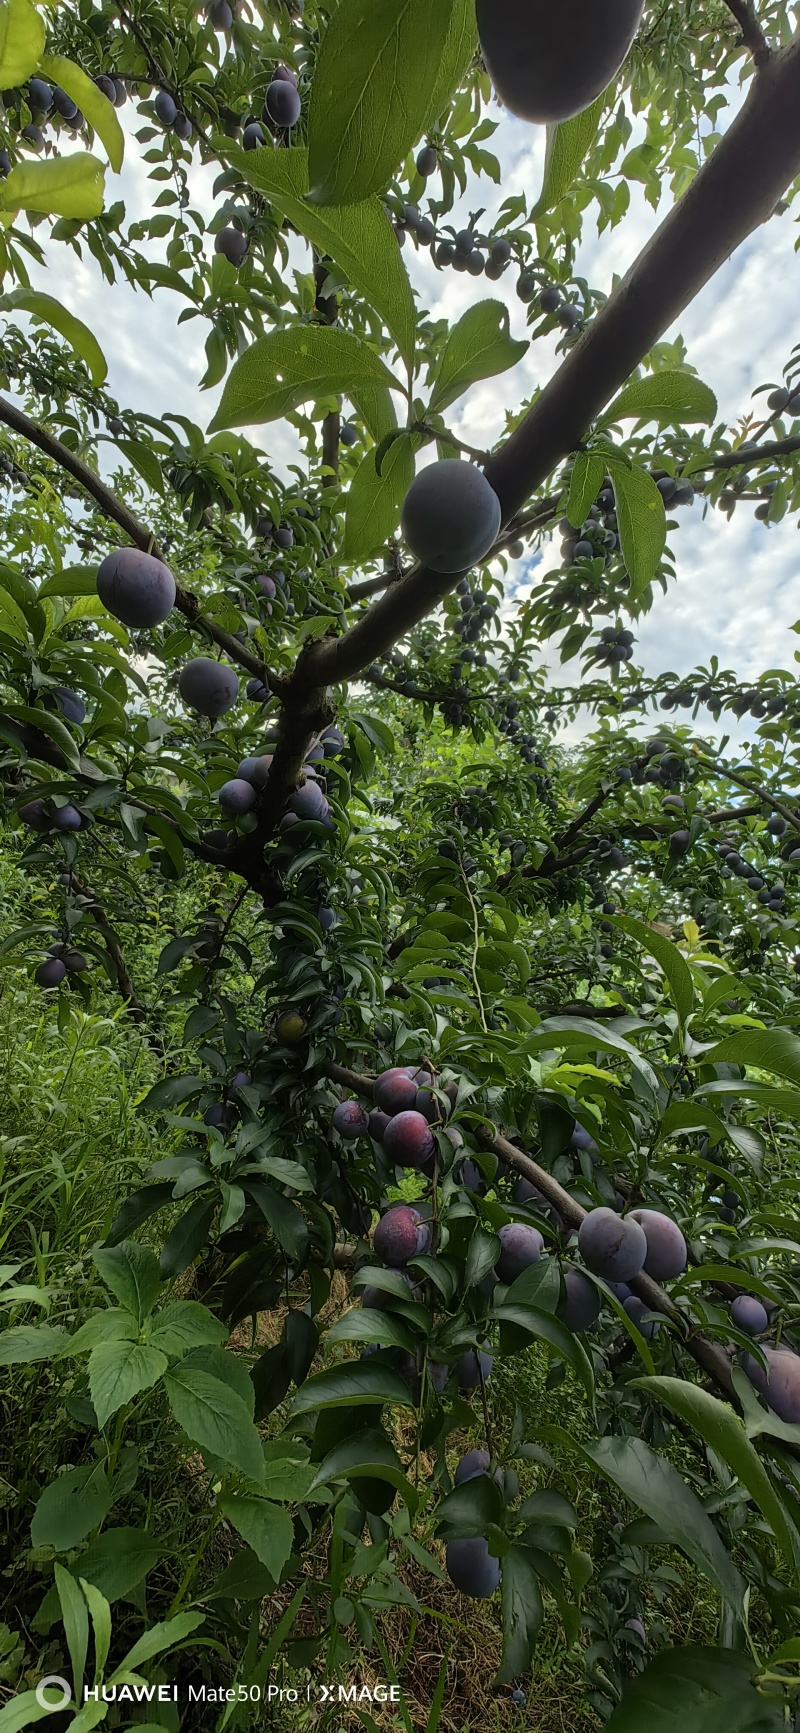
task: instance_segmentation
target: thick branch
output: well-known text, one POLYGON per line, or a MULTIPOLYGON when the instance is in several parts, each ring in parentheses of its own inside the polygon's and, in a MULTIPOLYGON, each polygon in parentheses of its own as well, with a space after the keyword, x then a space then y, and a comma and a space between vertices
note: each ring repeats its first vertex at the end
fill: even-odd
MULTIPOLYGON (((740 243, 773 212, 779 199, 800 170, 800 34, 786 48, 768 58, 753 81, 745 104, 722 140, 511 436, 490 459, 485 473, 499 496, 506 525, 563 459, 579 445, 591 423, 642 360, 740 243)), ((307 665, 307 677, 320 686, 353 677, 428 614, 457 583, 460 572, 444 577, 421 567, 398 582, 368 614, 339 639, 315 644, 307 665)))
MULTIPOLYGON (((88 465, 57 438, 6 400, 0 397, 0 420, 41 450, 84 487, 107 517, 121 528, 134 545, 160 559, 165 559, 151 534, 130 509, 108 488, 88 465)), ((285 682, 269 670, 258 656, 249 650, 235 637, 204 616, 196 597, 176 582, 176 607, 191 624, 201 629, 236 663, 261 680, 265 680, 278 695, 285 682)))
POLYGON ((756 19, 752 0, 724 0, 740 28, 742 44, 750 51, 757 66, 761 65, 769 58, 770 50, 766 39, 756 19))

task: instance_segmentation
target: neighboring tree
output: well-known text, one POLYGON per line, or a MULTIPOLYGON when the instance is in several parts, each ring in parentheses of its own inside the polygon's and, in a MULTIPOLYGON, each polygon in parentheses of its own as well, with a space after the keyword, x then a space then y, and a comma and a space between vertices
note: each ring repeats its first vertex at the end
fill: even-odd
MULTIPOLYGON (((800 1584, 800 1238, 794 1129, 800 1104, 800 999, 795 994, 800 807, 795 791, 799 705, 794 674, 773 669, 747 688, 716 665, 648 680, 634 667, 634 625, 675 575, 667 539, 692 499, 774 523, 800 507, 800 358, 729 428, 669 329, 734 248, 768 219, 787 221, 800 170, 800 38, 782 1, 704 0, 689 13, 618 1, 618 41, 588 0, 563 0, 554 28, 538 4, 477 5, 468 0, 216 0, 211 6, 111 0, 46 9, 10 0, 0 10, 2 268, 5 516, 0 628, 5 827, 31 880, 29 918, 3 945, 25 952, 64 1029, 110 985, 144 1033, 162 1073, 141 1104, 161 1124, 164 1157, 132 1187, 94 1259, 112 1305, 31 1324, 20 1291, 0 1353, 27 1384, 73 1360, 90 1442, 35 1503, 30 1596, 52 1587, 36 1628, 63 1622, 79 1700, 91 1618, 97 1682, 128 1684, 169 1648, 202 1672, 204 1642, 240 1643, 237 1682, 265 1681, 278 1656, 335 1674, 380 1642, 383 1609, 418 1604, 396 1566, 440 1570, 425 1544, 439 1537, 453 1587, 478 1599, 502 1589, 503 1687, 528 1674, 546 1612, 585 1661, 590 1702, 612 1730, 779 1729, 796 1705, 800 1584), (63 246, 205 324, 208 388, 226 381, 211 428, 126 410, 105 388, 113 331, 92 333, 58 298, 29 286, 30 261, 57 269, 63 246), (469 450, 448 425, 448 410, 479 381, 511 369, 527 350, 487 285, 451 329, 419 309, 405 259, 428 247, 439 269, 514 281, 533 342, 558 331, 559 369, 491 452, 469 450), (205 1462, 205 1528, 185 1571, 150 1584, 142 1642, 127 1609, 108 1664, 109 1604, 138 1590, 159 1560, 158 1535, 126 1522, 131 1456, 143 1416, 175 1431, 205 1462), (646 1559, 681 1550, 718 1599, 719 1647, 648 1650, 646 1559), (623 222, 632 182, 677 201, 608 299, 574 274, 583 225, 623 222), (486 225, 478 179, 501 179, 487 142, 501 124, 486 66, 508 104, 550 124, 543 188, 506 198, 486 225), (535 1344, 548 1356, 547 1388, 571 1379, 581 1419, 572 1430, 494 1405, 495 1365, 535 1344), (154 195, 151 215, 131 224, 95 149, 119 172, 131 102, 154 195), (576 1467, 606 1480, 617 1521, 587 1554, 574 1504, 554 1485, 576 1467), (509 573, 558 529, 564 558, 514 613, 502 609, 509 573), (285 420, 304 454, 286 482, 237 429, 285 420), (283 1320, 275 1346, 226 1352, 229 1331, 274 1310, 283 1320), (754 721, 744 760, 702 729, 701 710, 754 721), (160 1003, 137 961, 156 915, 175 931, 159 957, 160 1003), (536 652, 558 637, 562 662, 583 654, 581 686, 551 685, 536 652), (190 168, 217 163, 212 224, 191 206, 190 168), (223 1522, 247 1542, 217 1580, 205 1551, 223 1522), (571 758, 554 735, 584 705, 597 727, 571 758), (353 1303, 321 1328, 337 1267, 350 1271, 353 1303), (551 1469, 548 1487, 520 1497, 519 1470, 532 1461, 551 1469), (284 1615, 262 1639, 259 1602, 280 1585, 284 1615), (474 1444, 452 1477, 445 1449, 455 1428, 474 1444), (188 893, 203 916, 183 930, 188 893)), ((0 1730, 41 1718, 33 1690, 0 1712, 0 1730)))

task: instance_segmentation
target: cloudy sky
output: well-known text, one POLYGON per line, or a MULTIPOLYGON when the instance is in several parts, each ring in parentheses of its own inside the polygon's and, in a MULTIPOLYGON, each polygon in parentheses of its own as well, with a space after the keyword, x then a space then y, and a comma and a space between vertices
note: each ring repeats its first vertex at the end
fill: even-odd
MULTIPOLYGON (((681 514, 681 531, 672 537, 678 580, 638 629, 637 661, 649 676, 671 669, 681 675, 716 653, 722 666, 749 680, 770 667, 793 669, 797 639, 790 629, 800 614, 800 542, 792 521, 769 528, 753 519, 752 508, 741 508, 731 522, 698 504, 681 514)), ((797 223, 789 214, 763 225, 720 271, 678 323, 692 364, 717 395, 720 415, 733 421, 748 409, 755 386, 780 380, 782 367, 800 338, 800 260, 797 223)), ((205 366, 203 320, 177 325, 185 301, 163 290, 152 301, 121 283, 109 288, 88 253, 82 264, 65 249, 51 250, 53 266, 37 280, 82 315, 101 341, 109 362, 109 386, 123 407, 157 414, 178 410, 206 427, 220 393, 197 390, 205 366)), ((501 434, 506 407, 514 407, 555 370, 554 340, 542 339, 512 372, 477 386, 451 412, 454 428, 470 443, 485 447, 501 434)), ((520 191, 533 203, 542 179, 544 133, 497 110, 500 125, 490 145, 502 163, 502 188, 482 176, 455 218, 485 203, 487 225, 501 200, 520 191)), ((526 335, 524 310, 515 295, 513 270, 496 284, 477 284, 469 275, 435 270, 429 254, 407 244, 404 255, 422 303, 434 315, 456 319, 482 291, 504 299, 509 308, 513 336, 526 335)), ((629 214, 618 228, 598 238, 588 215, 578 270, 594 287, 609 292, 613 277, 631 263, 659 220, 634 184, 629 214)), ((109 196, 124 196, 129 220, 146 214, 155 189, 129 135, 128 158, 119 184, 109 175, 109 196)), ((251 436, 280 466, 295 454, 291 429, 251 429, 251 436)), ((210 215, 214 170, 197 167, 192 171, 192 203, 210 215)), ((546 568, 559 564, 555 549, 548 549, 536 572, 522 561, 515 571, 522 591, 546 568)), ((130 135, 137 118, 130 105, 121 113, 130 135)), ((554 655, 550 656, 556 679, 565 679, 554 655)), ((568 678, 580 678, 575 663, 566 672, 568 678)))

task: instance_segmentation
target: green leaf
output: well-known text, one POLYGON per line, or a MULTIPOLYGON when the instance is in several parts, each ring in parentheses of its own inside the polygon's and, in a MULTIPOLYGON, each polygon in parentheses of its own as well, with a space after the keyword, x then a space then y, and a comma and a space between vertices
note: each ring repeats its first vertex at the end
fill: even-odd
POLYGON ((695 1430, 716 1455, 722 1457, 754 1500, 774 1532, 795 1578, 800 1578, 800 1536, 759 1456, 748 1438, 743 1424, 731 1407, 695 1385, 670 1377, 637 1378, 634 1382, 661 1401, 695 1430))
POLYGON ((574 458, 570 489, 567 505, 567 516, 570 522, 576 529, 580 529, 601 487, 605 473, 605 459, 591 452, 578 452, 574 458))
POLYGON ((380 444, 387 434, 397 428, 397 416, 391 392, 386 386, 361 385, 349 388, 348 395, 376 444, 380 444))
POLYGON ((107 1601, 112 1602, 130 1594, 163 1557, 167 1548, 142 1530, 124 1527, 107 1530, 70 1564, 70 1571, 97 1588, 107 1601))
MULTIPOLYGON (((27 645, 29 634, 29 626, 24 614, 14 599, 7 590, 0 589, 0 631, 23 645, 27 645)), ((4 302, 0 300, 0 308, 4 302)))
POLYGON ((19 1364, 31 1364, 49 1359, 59 1354, 69 1339, 67 1331, 60 1327, 43 1324, 36 1326, 21 1326, 4 1331, 0 1336, 0 1366, 19 1364))
POLYGON ((82 221, 100 216, 103 210, 105 171, 102 163, 88 153, 82 152, 60 157, 52 157, 43 161, 17 163, 0 186, 0 210, 15 212, 22 209, 82 221))
MULTIPOLYGON (((142 1111, 152 1111, 160 1109, 171 1109, 198 1094, 207 1086, 207 1081, 200 1076, 168 1077, 153 1085, 140 1103, 142 1111)), ((165 972, 174 965, 164 962, 168 946, 159 959, 158 973, 165 972)), ((182 948, 180 954, 181 958, 189 947, 184 939, 178 941, 182 948)))
MULTIPOLYGON (((38 290, 23 287, 0 296, 0 311, 26 311, 58 331, 67 341, 75 353, 87 363, 94 385, 103 385, 107 375, 107 362, 98 342, 89 328, 55 298, 38 290)), ((39 591, 40 595, 46 592, 46 583, 39 591)))
POLYGON ((428 131, 440 117, 458 88, 479 48, 474 0, 454 0, 447 34, 436 72, 436 81, 430 100, 425 125, 420 131, 428 131))
POLYGON ((60 1552, 69 1550, 79 1544, 107 1515, 111 1505, 111 1493, 108 1481, 101 1465, 94 1464, 88 1467, 75 1468, 56 1478, 43 1492, 36 1506, 31 1525, 31 1538, 33 1546, 50 1545, 60 1552))
POLYGON ((165 1373, 164 1384, 175 1419, 193 1443, 236 1468, 257 1484, 264 1481, 264 1461, 258 1432, 241 1396, 226 1383, 188 1363, 182 1363, 165 1373))
POLYGON ((657 962, 663 971, 669 985, 670 993, 681 1023, 685 1023, 692 1010, 694 999, 694 989, 691 971, 684 957, 674 944, 644 922, 630 916, 616 916, 613 923, 634 938, 657 962))
POLYGON ((495 1680, 495 1684, 506 1684, 529 1670, 544 1615, 543 1603, 537 1575, 533 1565, 533 1554, 525 1547, 517 1545, 504 1555, 502 1561, 502 1613, 504 1638, 502 1662, 495 1680))
POLYGON ((119 174, 123 165, 125 144, 124 134, 113 103, 104 95, 93 79, 71 60, 61 56, 45 58, 41 69, 42 75, 63 88, 76 104, 106 149, 112 169, 119 174))
POLYGON ((257 1204, 282 1248, 293 1261, 299 1263, 305 1258, 308 1248, 308 1227, 305 1218, 297 1205, 276 1190, 266 1185, 248 1183, 246 1189, 257 1204))
POLYGON ((162 1248, 159 1263, 160 1274, 165 1280, 181 1273, 192 1264, 205 1245, 217 1205, 217 1198, 199 1197, 174 1224, 162 1248))
MULTIPOLYGON (((543 186, 540 196, 531 214, 534 220, 547 212, 569 193, 578 171, 597 132, 605 100, 602 94, 596 101, 573 118, 556 125, 548 125, 546 133, 546 147, 543 186)), ((577 522, 568 511, 570 522, 577 522)))
POLYGON ((345 330, 326 326, 308 325, 279 329, 256 341, 234 364, 224 387, 221 404, 208 430, 258 424, 282 418, 305 402, 343 393, 349 395, 363 386, 402 390, 378 355, 365 343, 345 330))
POLYGON ((91 1354, 88 1371, 90 1394, 100 1428, 104 1427, 110 1417, 142 1391, 152 1387, 167 1369, 168 1361, 166 1354, 153 1347, 128 1341, 99 1344, 91 1354))
POLYGON ((0 1711, 0 1733, 23 1733, 24 1729, 52 1715, 56 1706, 51 1687, 51 1701, 43 1703, 38 1702, 36 1690, 27 1691, 16 1695, 10 1699, 0 1711))
POLYGON ((641 467, 630 467, 610 454, 607 458, 607 468, 612 480, 616 505, 622 555, 632 582, 631 596, 635 599, 640 596, 657 572, 666 541, 666 517, 663 499, 652 477, 641 467))
POLYGON ((38 588, 37 594, 40 599, 49 596, 68 597, 92 595, 96 594, 97 566, 77 565, 63 568, 47 577, 38 588))
POLYGON ((102 1279, 122 1306, 130 1312, 141 1326, 157 1299, 161 1284, 157 1259, 152 1251, 134 1241, 127 1240, 115 1247, 96 1247, 93 1254, 94 1261, 102 1279))
POLYGON ((94 1638, 94 1663, 95 1679, 102 1678, 110 1647, 112 1631, 111 1612, 109 1603, 93 1584, 79 1576, 79 1582, 90 1611, 94 1638))
POLYGON ((450 331, 435 375, 429 408, 432 413, 439 413, 452 403, 471 385, 479 380, 497 375, 515 365, 528 350, 528 340, 511 339, 508 310, 503 303, 493 300, 484 300, 469 308, 450 331))
POLYGON ((179 1301, 169 1306, 155 1316, 148 1340, 151 1347, 157 1348, 167 1355, 179 1355, 199 1346, 221 1344, 227 1339, 228 1332, 224 1324, 212 1314, 207 1307, 196 1301, 179 1301))
POLYGON ((753 1663, 747 1654, 727 1649, 688 1646, 664 1650, 652 1659, 641 1675, 628 1682, 624 1697, 605 1724, 605 1733, 682 1733, 780 1733, 785 1726, 782 1700, 763 1698, 752 1685, 753 1663))
POLYGON ((438 99, 439 71, 453 16, 454 0, 391 0, 341 0, 326 29, 317 54, 308 118, 310 197, 321 206, 356 204, 375 192, 382 192, 422 133, 434 98, 438 99))
POLYGON ((269 200, 322 255, 329 257, 380 316, 408 367, 412 366, 415 340, 415 313, 410 283, 393 228, 380 200, 375 196, 357 204, 323 207, 310 203, 305 194, 308 187, 308 152, 302 148, 277 151, 270 147, 250 152, 228 147, 227 155, 241 175, 267 196, 269 200))
POLYGON ((471 1236, 465 1266, 464 1283, 465 1291, 472 1291, 488 1273, 495 1268, 501 1249, 501 1243, 497 1235, 489 1231, 477 1223, 471 1236))
POLYGON ((349 1361, 330 1367, 310 1378, 296 1393, 291 1410, 292 1417, 326 1408, 344 1408, 361 1404, 414 1406, 408 1386, 393 1368, 385 1364, 377 1365, 369 1358, 367 1361, 349 1361))
POLYGON ((185 1612, 152 1626, 130 1649, 108 1683, 113 1684, 159 1654, 183 1641, 204 1623, 204 1614, 185 1612))
POLYGON ((800 1039, 785 1028, 742 1030, 722 1041, 703 1054, 703 1063, 712 1065, 726 1063, 755 1067, 787 1079, 796 1085, 800 1085, 800 1039))
POLYGON ((293 1523, 290 1513, 279 1505, 265 1499, 228 1491, 219 1498, 218 1506, 223 1515, 230 1521, 270 1573, 276 1586, 279 1582, 282 1570, 292 1552, 294 1537, 293 1523))
POLYGON ((0 87, 7 89, 23 84, 36 69, 45 47, 45 25, 32 0, 9 0, 0 10, 0 87))
POLYGON ((84 1673, 88 1648, 89 1624, 86 1600, 76 1579, 57 1561, 54 1567, 55 1578, 72 1670, 75 1701, 81 1702, 84 1673))
POLYGON ((709 1579, 739 1615, 743 1615, 745 1586, 713 1524, 694 1493, 671 1464, 653 1451, 642 1439, 631 1437, 607 1437, 591 1445, 578 1444, 581 1450, 630 1502, 638 1506, 657 1524, 667 1540, 681 1548, 701 1573, 709 1579))
MULTIPOLYGON (((500 1321, 509 1323, 537 1338, 545 1341, 570 1365, 585 1388, 590 1401, 594 1402, 594 1378, 591 1361, 582 1343, 561 1321, 550 1313, 527 1305, 503 1303, 496 1307, 493 1316, 500 1321)), ((509 1343, 510 1352, 514 1351, 514 1343, 509 1343)))
POLYGON ((376 449, 369 450, 362 460, 348 489, 341 556, 344 561, 356 563, 372 558, 382 550, 398 526, 403 503, 415 473, 414 449, 418 438, 401 433, 393 442, 383 459, 380 476, 376 469, 376 449))
POLYGON ((600 425, 608 425, 629 417, 647 421, 652 420, 667 424, 686 424, 692 422, 713 423, 717 413, 717 401, 712 391, 693 375, 683 371, 664 370, 629 382, 603 415, 600 425))
POLYGON ((363 1310, 359 1307, 353 1307, 337 1319, 327 1334, 327 1342, 331 1344, 344 1341, 376 1343, 389 1347, 393 1345, 410 1351, 415 1347, 416 1339, 412 1331, 395 1313, 374 1308, 363 1310))

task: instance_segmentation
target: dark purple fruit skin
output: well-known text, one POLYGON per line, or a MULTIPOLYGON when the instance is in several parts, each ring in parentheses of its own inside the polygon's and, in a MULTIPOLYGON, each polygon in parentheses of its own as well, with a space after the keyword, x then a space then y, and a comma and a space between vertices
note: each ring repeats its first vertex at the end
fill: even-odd
POLYGON ((378 1076, 373 1086, 373 1095, 377 1106, 389 1116, 414 1108, 418 1091, 416 1083, 404 1068, 394 1067, 378 1076))
POLYGON ((238 817, 252 810, 256 803, 257 796, 255 787, 250 781, 240 778, 234 778, 220 788, 218 797, 221 810, 228 817, 238 817))
POLYGON ((214 246, 215 253, 223 255, 236 269, 241 265, 248 251, 248 242, 246 236, 239 230, 229 227, 221 230, 216 234, 214 246))
POLYGON ((368 1128, 370 1137, 377 1142, 382 1142, 385 1130, 389 1123, 390 1116, 378 1109, 373 1109, 368 1115, 368 1128))
POLYGON ((66 964, 59 958, 54 957, 46 960, 39 965, 35 973, 35 980, 37 985, 43 988, 50 988, 60 985, 67 973, 66 964))
POLYGON ((581 1224, 578 1240, 580 1254, 589 1269, 594 1273, 608 1280, 624 1282, 641 1273, 647 1253, 647 1239, 639 1223, 620 1217, 612 1210, 604 1207, 590 1211, 581 1224))
POLYGON ((366 1112, 358 1101, 349 1100, 339 1104, 334 1112, 332 1121, 334 1129, 346 1140, 352 1140, 361 1136, 368 1130, 369 1120, 366 1112))
POLYGON ((675 1278, 685 1271, 688 1255, 685 1239, 680 1229, 669 1217, 657 1211, 646 1209, 638 1209, 631 1212, 631 1219, 637 1221, 644 1231, 647 1242, 647 1253, 644 1265, 645 1272, 658 1282, 675 1278))
POLYGON ((393 1161, 402 1166, 421 1167, 434 1152, 435 1142, 427 1122, 420 1113, 411 1110, 400 1112, 391 1119, 383 1135, 383 1147, 393 1161))
POLYGON ((293 127, 300 118, 301 108, 301 100, 295 85, 284 79, 275 79, 267 88, 264 106, 264 117, 275 126, 284 129, 293 127))
POLYGON ((544 1245, 542 1236, 535 1227, 521 1223, 509 1223, 499 1229, 501 1249, 496 1268, 500 1282, 511 1283, 533 1264, 539 1261, 544 1245))
POLYGON ((491 1459, 488 1452, 478 1447, 465 1454, 459 1462, 454 1473, 454 1483, 458 1485, 483 1473, 488 1473, 491 1465, 491 1459))
POLYGON ((758 1336, 766 1330, 768 1325, 768 1315, 762 1303, 756 1298, 744 1294, 736 1297, 731 1306, 731 1319, 735 1326, 749 1335, 758 1336))
POLYGON ((469 1349, 456 1364, 454 1374, 459 1389, 466 1390, 479 1388, 481 1384, 487 1381, 491 1373, 493 1365, 493 1356, 488 1352, 469 1349))
POLYGON ((327 803, 321 789, 315 782, 308 780, 292 796, 289 802, 290 809, 302 820, 320 820, 327 810, 327 803))
POLYGON ((457 1590, 471 1598, 490 1598, 499 1586, 501 1577, 500 1561, 489 1553, 487 1541, 482 1537, 450 1540, 446 1546, 446 1571, 453 1585, 457 1590))
MULTIPOLYGON (((421 1218, 418 1211, 410 1205, 394 1205, 381 1218, 374 1231, 373 1240, 375 1251, 388 1266, 398 1268, 404 1265, 421 1250, 420 1237, 421 1218)), ((426 1243, 429 1236, 429 1229, 425 1237, 426 1243)))
POLYGON ((237 768, 236 778, 251 784, 254 789, 262 789, 266 786, 272 761, 270 754, 256 757, 249 757, 242 760, 237 768))
POLYGON ((36 798, 23 805, 19 810, 19 816, 27 827, 39 832, 47 832, 51 827, 51 820, 48 815, 47 802, 41 798, 36 798))
POLYGON ((594 1284, 578 1270, 566 1270, 564 1277, 565 1295, 558 1308, 558 1315, 562 1322, 574 1333, 590 1330, 596 1322, 600 1312, 602 1303, 600 1294, 594 1284))
POLYGON ((585 110, 606 88, 622 66, 639 27, 644 0, 605 0, 601 6, 594 0, 563 0, 557 9, 540 0, 477 0, 476 10, 480 44, 485 64, 499 98, 512 113, 534 124, 556 124, 585 110))
POLYGON ((402 534, 410 550, 418 560, 435 572, 447 574, 468 569, 486 557, 500 530, 502 514, 499 499, 481 471, 474 466, 455 459, 444 459, 427 467, 418 474, 405 497, 401 522, 402 534))
POLYGON ((53 816, 53 825, 57 830, 65 832, 73 832, 81 829, 83 820, 80 813, 71 803, 55 810, 53 816))
POLYGON ((651 1338, 660 1327, 658 1321, 654 1319, 645 1319, 644 1314, 650 1309, 637 1295, 631 1294, 623 1303, 625 1311, 642 1335, 647 1339, 651 1338))
POLYGON ((97 573, 97 591, 101 601, 111 614, 127 626, 134 628, 151 628, 164 622, 174 606, 176 591, 175 580, 170 570, 160 561, 138 549, 127 548, 111 552, 103 561, 97 573))
POLYGON ((771 1409, 780 1419, 789 1424, 800 1424, 800 1356, 787 1348, 773 1349, 765 1347, 763 1351, 768 1369, 766 1374, 752 1355, 744 1354, 742 1361, 743 1369, 753 1385, 765 1399, 771 1409))
POLYGON ((197 657, 188 662, 181 672, 178 685, 181 698, 188 707, 209 718, 216 720, 234 705, 238 696, 239 684, 237 676, 227 665, 207 657, 197 657))

